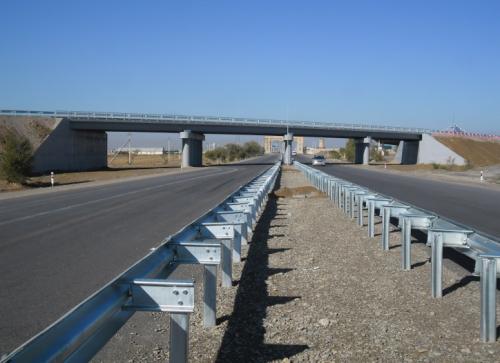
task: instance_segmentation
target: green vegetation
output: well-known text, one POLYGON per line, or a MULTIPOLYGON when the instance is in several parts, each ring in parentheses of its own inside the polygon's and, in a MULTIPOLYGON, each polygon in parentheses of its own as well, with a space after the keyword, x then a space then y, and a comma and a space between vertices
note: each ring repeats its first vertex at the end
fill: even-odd
POLYGON ((346 161, 353 162, 355 161, 355 148, 356 148, 354 139, 349 139, 346 143, 345 147, 340 149, 340 153, 346 161))
POLYGON ((470 169, 474 167, 473 166, 467 159, 466 161, 466 165, 458 165, 454 164, 454 160, 449 159, 447 163, 448 164, 444 164, 432 163, 432 168, 436 170, 442 169, 440 170, 455 171, 465 171, 470 169))
POLYGON ((243 159, 259 155, 264 153, 263 147, 258 143, 254 141, 249 141, 251 142, 246 142, 243 146, 236 144, 226 144, 225 146, 216 148, 213 150, 208 151, 204 154, 206 158, 212 161, 225 162, 229 162, 243 159))
POLYGON ((327 156, 328 156, 329 159, 334 159, 339 160, 343 158, 343 156, 340 151, 334 150, 330 150, 332 151, 329 151, 327 156))
POLYGON ((385 160, 384 159, 383 152, 378 150, 378 148, 374 146, 372 146, 370 152, 370 159, 376 162, 380 162, 385 160))
POLYGON ((0 176, 10 183, 25 183, 27 177, 30 173, 33 159, 33 149, 31 143, 26 137, 18 135, 18 134, 11 130, 7 130, 4 135, 0 139, 0 144, 1 148, 0 155, 0 176))

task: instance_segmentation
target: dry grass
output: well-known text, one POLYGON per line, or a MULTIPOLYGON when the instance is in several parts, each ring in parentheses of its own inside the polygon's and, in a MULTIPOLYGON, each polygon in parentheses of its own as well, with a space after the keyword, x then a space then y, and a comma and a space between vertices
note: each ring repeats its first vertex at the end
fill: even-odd
POLYGON ((441 137, 437 136, 436 139, 443 144, 461 156, 468 160, 471 165, 476 166, 485 166, 489 165, 500 164, 500 143, 492 141, 482 141, 474 139, 458 137, 441 137))
POLYGON ((180 155, 170 155, 168 158, 167 155, 136 155, 132 154, 131 159, 131 165, 128 164, 128 154, 120 154, 112 160, 112 157, 108 156, 108 167, 113 169, 114 168, 147 168, 170 167, 180 167, 180 155))

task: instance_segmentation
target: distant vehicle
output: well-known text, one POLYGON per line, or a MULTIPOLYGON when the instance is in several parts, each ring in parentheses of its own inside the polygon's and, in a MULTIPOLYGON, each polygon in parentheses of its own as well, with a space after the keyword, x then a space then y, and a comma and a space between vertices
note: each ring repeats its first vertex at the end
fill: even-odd
POLYGON ((292 155, 295 155, 293 156, 297 155, 297 151, 293 150, 295 151, 292 151, 292 155))
POLYGON ((323 155, 315 155, 312 160, 312 165, 315 166, 324 166, 326 165, 326 161, 323 155))

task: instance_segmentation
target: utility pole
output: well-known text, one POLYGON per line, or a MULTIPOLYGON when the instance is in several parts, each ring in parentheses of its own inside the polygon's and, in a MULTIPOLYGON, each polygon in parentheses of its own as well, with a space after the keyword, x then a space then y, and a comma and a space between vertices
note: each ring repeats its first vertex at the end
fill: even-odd
POLYGON ((170 138, 168 138, 167 141, 167 164, 169 163, 170 151, 170 138))
POLYGON ((128 136, 128 164, 131 165, 131 134, 129 131, 128 136))

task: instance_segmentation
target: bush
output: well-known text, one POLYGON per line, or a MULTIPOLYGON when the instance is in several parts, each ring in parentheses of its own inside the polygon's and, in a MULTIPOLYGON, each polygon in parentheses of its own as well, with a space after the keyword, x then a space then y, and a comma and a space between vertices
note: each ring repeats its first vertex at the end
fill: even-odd
POLYGON ((222 162, 239 160, 263 154, 264 150, 261 145, 254 141, 246 142, 243 146, 236 144, 227 144, 223 147, 219 147, 209 151, 205 152, 205 157, 211 161, 215 161, 222 162))
POLYGON ((0 154, 0 175, 10 183, 24 183, 31 170, 33 159, 33 149, 29 140, 26 138, 17 134, 13 130, 8 130, 3 137, 0 138, 1 151, 0 154))
POLYGON ((376 162, 379 162, 384 161, 384 156, 381 150, 380 152, 377 147, 372 147, 370 153, 371 159, 376 162))
POLYGON ((345 159, 350 162, 354 162, 355 160, 355 153, 356 145, 354 139, 348 139, 345 146, 343 150, 345 159))

